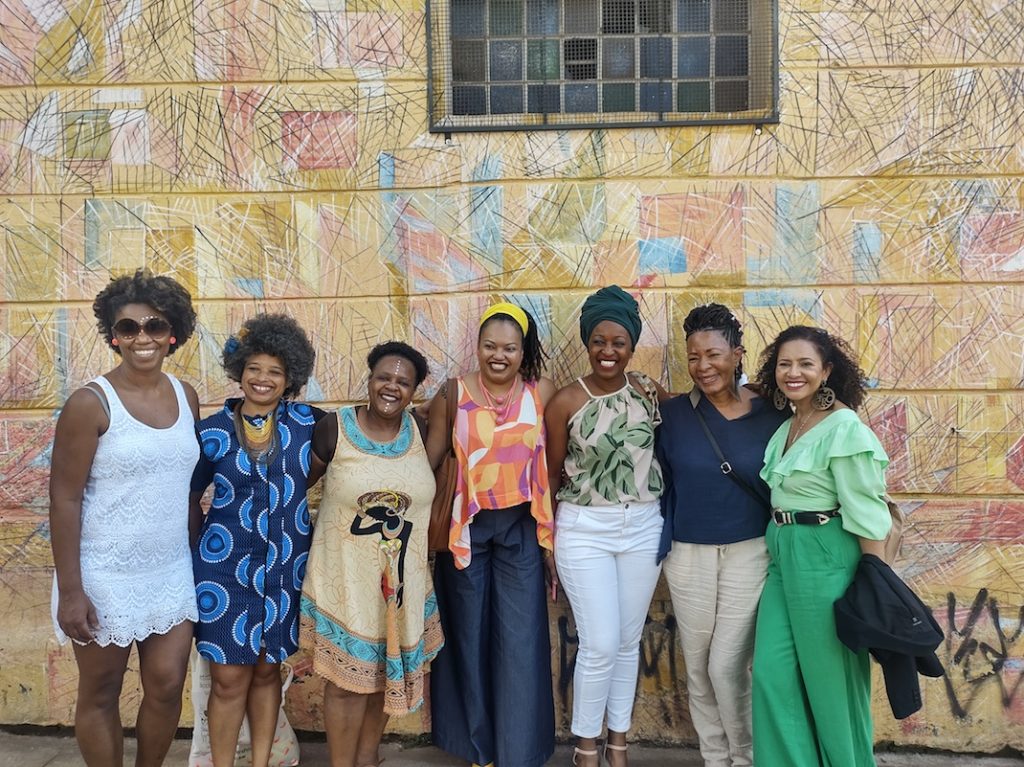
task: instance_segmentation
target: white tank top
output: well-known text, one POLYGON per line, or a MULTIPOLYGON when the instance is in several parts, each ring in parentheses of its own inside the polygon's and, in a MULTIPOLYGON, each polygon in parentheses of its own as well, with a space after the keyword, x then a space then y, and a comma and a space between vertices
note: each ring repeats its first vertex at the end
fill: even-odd
MULTIPOLYGON (((100 436, 82 499, 80 558, 83 587, 97 611, 100 627, 96 634, 97 643, 125 646, 154 633, 164 633, 182 621, 198 619, 188 536, 188 505, 191 476, 199 455, 193 415, 180 382, 168 374, 177 398, 178 418, 172 426, 163 429, 151 427, 135 419, 125 408, 113 387, 102 375, 94 380, 106 396, 110 413, 108 430, 100 436)), ((67 641, 55 622, 57 589, 54 581, 54 625, 59 640, 67 641)))

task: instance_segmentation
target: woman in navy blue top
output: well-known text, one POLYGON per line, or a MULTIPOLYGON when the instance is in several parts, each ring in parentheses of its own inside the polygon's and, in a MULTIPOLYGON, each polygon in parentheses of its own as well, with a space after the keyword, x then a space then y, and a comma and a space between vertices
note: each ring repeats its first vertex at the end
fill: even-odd
POLYGON ((769 515, 769 492, 759 476, 767 443, 786 416, 739 382, 742 374, 742 330, 732 311, 718 303, 694 308, 684 321, 689 372, 696 385, 694 396, 681 395, 662 405, 662 422, 656 437, 656 451, 667 487, 661 502, 665 519, 659 556, 671 593, 686 665, 689 706, 705 764, 737 767, 752 764, 750 676, 756 611, 769 560, 763 537, 769 515), (722 472, 721 461, 702 427, 697 413, 703 418, 723 454, 746 488, 722 472))
POLYGON ((214 766, 232 765, 242 716, 249 713, 253 767, 267 766, 281 701, 280 662, 297 650, 299 597, 311 540, 312 525, 306 499, 306 487, 319 477, 311 462, 311 441, 315 423, 324 412, 291 399, 305 385, 313 369, 315 353, 304 330, 288 315, 261 314, 248 320, 224 346, 223 363, 228 376, 239 383, 243 398, 227 400, 223 408, 197 424, 202 452, 192 480, 192 514, 197 524, 201 518, 199 499, 211 483, 215 491, 192 559, 200 621, 195 626, 196 651, 210 662, 211 690, 207 713, 214 766))

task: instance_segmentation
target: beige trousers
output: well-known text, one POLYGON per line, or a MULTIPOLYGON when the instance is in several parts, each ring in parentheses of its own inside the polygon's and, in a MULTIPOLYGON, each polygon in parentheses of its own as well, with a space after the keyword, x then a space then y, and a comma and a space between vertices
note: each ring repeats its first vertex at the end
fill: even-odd
POLYGON ((706 767, 746 767, 752 764, 751 715, 751 668, 757 607, 766 576, 768 557, 764 537, 729 544, 712 545, 675 542, 662 568, 669 586, 685 662, 690 712, 706 767))

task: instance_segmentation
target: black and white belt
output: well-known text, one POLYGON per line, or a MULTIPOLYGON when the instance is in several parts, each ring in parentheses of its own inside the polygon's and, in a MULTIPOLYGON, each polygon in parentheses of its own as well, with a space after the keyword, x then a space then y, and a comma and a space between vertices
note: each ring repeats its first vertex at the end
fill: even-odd
POLYGON ((823 525, 828 523, 831 519, 839 516, 839 508, 826 511, 797 511, 793 512, 776 509, 772 509, 772 518, 776 525, 780 526, 793 524, 814 525, 823 525))

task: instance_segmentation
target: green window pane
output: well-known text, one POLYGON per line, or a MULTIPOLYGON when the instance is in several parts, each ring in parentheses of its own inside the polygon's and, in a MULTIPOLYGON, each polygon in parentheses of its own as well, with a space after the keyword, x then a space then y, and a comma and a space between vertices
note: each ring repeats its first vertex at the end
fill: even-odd
POLYGON ((624 83, 618 84, 607 84, 603 86, 603 112, 632 112, 636 111, 635 90, 633 84, 624 83))
POLYGON ((485 78, 485 43, 481 40, 452 40, 452 76, 454 82, 483 82, 485 78))
POLYGON ((678 85, 678 112, 710 112, 710 84, 706 82, 685 82, 678 85))
POLYGON ((522 0, 490 0, 490 31, 492 35, 502 36, 521 35, 523 23, 523 9, 522 0))
POLYGON ((557 40, 529 40, 528 45, 528 80, 559 80, 559 44, 557 40))

